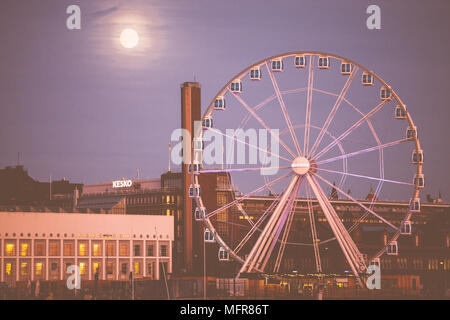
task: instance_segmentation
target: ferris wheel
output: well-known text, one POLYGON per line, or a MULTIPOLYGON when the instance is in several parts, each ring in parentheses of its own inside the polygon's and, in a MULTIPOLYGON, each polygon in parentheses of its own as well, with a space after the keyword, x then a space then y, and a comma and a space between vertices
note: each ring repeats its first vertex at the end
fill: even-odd
MULTIPOLYGON (((278 272, 285 256, 286 247, 292 247, 292 253, 300 246, 309 247, 313 253, 316 272, 323 272, 322 257, 323 247, 336 240, 340 253, 361 285, 367 269, 370 265, 379 265, 382 254, 397 255, 399 250, 397 239, 412 232, 411 215, 421 210, 419 194, 425 183, 422 168, 424 160, 417 129, 405 105, 393 89, 374 72, 353 61, 333 54, 317 52, 290 52, 262 60, 246 68, 234 77, 217 93, 202 117, 202 130, 194 137, 193 158, 190 168, 192 180, 190 195, 196 202, 195 219, 205 224, 205 241, 219 243, 219 261, 233 259, 241 263, 239 274, 255 272, 278 272), (248 159, 252 150, 276 161, 275 174, 268 175, 263 173, 269 166, 267 161, 249 164, 231 160, 220 166, 204 164, 205 141, 202 140, 208 131, 247 148, 248 159), (230 197, 208 213, 202 196, 201 175, 212 172, 224 173, 231 189, 230 197), (380 230, 386 230, 387 236, 382 244, 362 248, 354 238, 354 231, 364 223, 370 223, 380 230), (394 216, 374 206, 381 198, 391 199, 396 197, 407 197, 409 204, 408 209, 394 216), (265 130, 272 143, 264 146, 249 137, 229 134, 229 128, 265 130), (309 229, 307 242, 303 241, 295 229, 300 216, 309 229), (242 231, 232 239, 225 231, 224 224, 242 231), (346 206, 360 209, 346 217, 339 213, 346 206), (267 204, 256 209, 246 205, 248 201, 262 201, 267 204), (365 199, 361 193, 370 185, 371 196, 365 199), (236 191, 235 184, 244 190, 236 191), (330 198, 329 189, 335 194, 330 198)), ((229 153, 222 148, 223 156, 229 153)))

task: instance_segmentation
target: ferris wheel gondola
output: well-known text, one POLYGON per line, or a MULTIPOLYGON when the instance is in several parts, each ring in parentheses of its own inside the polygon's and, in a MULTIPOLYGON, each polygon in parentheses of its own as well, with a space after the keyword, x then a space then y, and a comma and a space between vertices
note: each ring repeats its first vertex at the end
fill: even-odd
MULTIPOLYGON (((237 106, 229 109, 234 113, 240 108, 245 116, 233 116, 241 121, 238 130, 252 121, 268 131, 271 136, 279 142, 281 150, 273 155, 286 164, 279 164, 280 175, 275 178, 264 177, 264 183, 242 194, 232 193, 229 203, 223 203, 197 220, 205 224, 205 241, 219 243, 219 260, 226 261, 231 257, 242 265, 238 274, 266 271, 278 272, 284 260, 286 247, 305 246, 312 248, 317 273, 323 271, 322 256, 323 247, 335 240, 343 256, 361 285, 367 267, 374 264, 380 266, 380 255, 398 255, 399 249, 397 240, 400 235, 412 233, 411 215, 420 211, 420 190, 424 188, 423 153, 413 120, 405 105, 395 91, 382 79, 373 72, 351 60, 331 54, 318 52, 292 52, 267 58, 254 64, 240 72, 219 91, 203 115, 203 120, 210 120, 216 110, 225 110, 225 100, 236 102, 237 106), (410 188, 412 199, 401 222, 376 210, 375 204, 385 184, 410 188), (403 181, 385 178, 385 167, 389 166, 384 157, 385 150, 400 150, 398 146, 406 143, 413 143, 412 163, 415 167, 414 175, 405 176, 403 181), (364 252, 353 238, 353 231, 369 217, 388 231, 390 235, 384 244, 369 252, 364 252), (398 119, 405 119, 406 128, 395 141, 382 142, 374 127, 374 120, 381 109, 392 108, 389 114, 397 133, 398 119), (327 194, 326 189, 332 190, 363 211, 359 218, 345 223, 327 194), (222 213, 232 214, 231 207, 248 224, 249 230, 235 243, 229 241, 229 235, 221 234, 225 229, 224 224, 229 223, 222 213), (365 112, 346 96, 353 81, 359 74, 361 81, 358 86, 365 96, 372 87, 373 100, 377 105, 365 112), (349 172, 347 160, 357 161, 367 154, 378 152, 377 160, 378 176, 362 172, 349 172), (359 200, 345 189, 350 178, 368 182, 378 181, 369 201, 359 200), (344 75, 345 84, 336 92, 314 87, 316 77, 332 75, 334 62, 339 66, 337 73, 344 75), (264 200, 272 203, 260 211, 256 220, 245 209, 241 202, 264 190, 269 192, 271 197, 264 200), (305 77, 306 87, 294 88, 282 88, 276 79, 291 71, 286 68, 288 59, 293 59, 292 69, 297 69, 298 77, 305 77), (367 147, 346 151, 342 144, 365 124, 372 139, 367 147), (313 125, 312 110, 315 110, 312 97, 317 94, 335 98, 331 110, 313 125), (264 117, 263 109, 273 101, 286 126, 275 138, 269 124, 272 119, 264 117), (296 215, 298 210, 305 213, 304 221, 309 221, 311 243, 303 243, 295 241, 296 215), (292 121, 294 109, 289 109, 287 95, 301 94, 305 96, 304 109, 300 122, 292 121), (251 106, 246 100, 248 95, 242 94, 242 81, 259 80, 247 82, 249 92, 260 89, 264 93, 271 88, 262 101, 251 106), (332 234, 332 238, 324 239, 320 236, 319 225, 326 225, 332 234), (341 118, 352 122, 343 128, 335 119, 339 113, 343 114, 341 118), (265 67, 268 76, 261 79, 261 67, 265 67), (357 114, 357 118, 345 115, 350 109, 357 114), (337 184, 330 180, 329 176, 337 177, 337 184), (336 167, 335 163, 342 163, 342 169, 336 167), (281 188, 280 192, 273 191, 275 186, 281 188), (314 73, 321 69, 330 71, 314 73), (344 110, 343 104, 350 106, 344 110)), ((213 171, 227 173, 230 181, 240 175, 264 171, 267 167, 251 167, 243 168, 234 163, 213 171)), ((197 174, 192 174, 191 196, 195 199, 198 208, 205 208, 199 188, 201 175, 212 171, 202 168, 197 174)), ((214 127, 203 126, 204 130, 213 130, 220 133, 221 118, 215 117, 214 127)), ((261 149, 252 142, 234 140, 255 149, 261 149)), ((411 164, 411 154, 409 150, 405 162, 411 164)), ((248 183, 254 183, 256 179, 243 179, 248 183)), ((195 150, 204 151, 204 145, 195 150)))

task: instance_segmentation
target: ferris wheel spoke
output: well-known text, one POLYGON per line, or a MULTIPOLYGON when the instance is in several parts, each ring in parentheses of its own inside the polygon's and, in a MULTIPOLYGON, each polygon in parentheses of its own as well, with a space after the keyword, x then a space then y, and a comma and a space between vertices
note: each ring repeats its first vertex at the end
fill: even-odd
POLYGON ((398 184, 413 186, 415 185, 412 183, 405 182, 387 179, 380 178, 362 175, 355 174, 332 170, 329 169, 325 169, 317 167, 316 169, 320 171, 323 171, 332 173, 336 173, 342 175, 350 176, 355 177, 366 179, 379 181, 391 183, 398 184))
MULTIPOLYGON (((297 206, 296 198, 297 198, 299 193, 303 177, 302 177, 296 187, 296 190, 294 190, 291 203, 290 204, 289 214, 288 215, 286 224, 283 230, 283 233, 275 264, 274 269, 274 273, 278 273, 284 253, 287 242, 292 224, 295 213, 297 206)), ((269 254, 266 258, 268 261, 269 254)), ((265 266, 267 262, 265 262, 264 265, 265 266)))
POLYGON ((295 145, 296 150, 298 155, 293 157, 295 158, 299 155, 301 155, 301 153, 298 141, 294 131, 292 123, 285 105, 284 101, 277 83, 275 78, 272 72, 266 63, 266 67, 270 78, 277 97, 284 117, 287 125, 290 131, 291 137, 295 145))
POLYGON ((279 239, 280 234, 284 227, 288 216, 290 212, 296 197, 298 189, 301 183, 302 178, 298 178, 292 190, 286 190, 289 194, 286 204, 282 210, 280 217, 276 221, 271 232, 271 234, 268 238, 260 254, 258 259, 255 259, 256 262, 255 267, 264 270, 275 246, 279 239))
POLYGON ((293 190, 298 181, 299 175, 294 175, 291 180, 283 194, 279 202, 269 220, 266 224, 263 230, 257 240, 255 244, 252 248, 240 270, 238 276, 244 272, 251 272, 254 270, 261 270, 259 263, 257 266, 256 264, 260 259, 261 255, 265 256, 267 249, 267 242, 271 243, 274 239, 274 235, 276 231, 276 227, 279 223, 284 211, 284 209, 293 190))
POLYGON ((238 168, 233 168, 225 169, 227 168, 221 169, 210 169, 200 170, 199 172, 200 174, 205 173, 209 173, 228 172, 236 172, 255 171, 262 171, 270 169, 292 169, 292 167, 290 166, 279 166, 275 167, 269 166, 271 167, 258 167, 238 168))
POLYGON ((336 161, 342 159, 347 159, 351 157, 367 153, 373 151, 378 150, 397 145, 404 142, 409 141, 409 140, 405 138, 406 139, 401 139, 387 143, 364 149, 350 153, 341 155, 331 158, 325 160, 317 161, 317 165, 324 164, 336 161))
POLYGON ((312 98, 314 75, 314 67, 313 69, 314 61, 314 56, 310 55, 310 62, 308 66, 308 80, 307 89, 306 106, 305 127, 303 153, 305 155, 307 154, 309 146, 310 127, 311 119, 311 110, 312 98))
POLYGON ((324 193, 322 189, 313 176, 308 174, 306 176, 310 186, 317 199, 326 219, 332 230, 350 267, 361 286, 362 286, 362 282, 359 274, 365 271, 365 264, 364 259, 353 240, 348 233, 334 209, 329 200, 324 193))
POLYGON ((235 200, 213 211, 205 216, 205 218, 210 218, 218 213, 231 207, 242 201, 259 192, 263 190, 269 186, 273 185, 292 175, 293 173, 294 172, 290 172, 267 183, 250 192, 235 200))
POLYGON ((330 186, 335 188, 336 190, 349 199, 365 210, 367 212, 371 214, 386 224, 390 227, 395 231, 398 231, 400 228, 394 225, 378 214, 373 211, 369 208, 342 190, 338 187, 334 185, 327 180, 322 177, 318 174, 316 172, 315 176, 316 176, 321 180, 330 186))
MULTIPOLYGON (((257 111, 272 101, 273 101, 276 97, 275 93, 265 100, 259 103, 259 104, 252 108, 252 110, 256 112, 257 111)), ((304 88, 299 88, 281 91, 282 94, 289 94, 298 93, 302 92, 306 90, 306 88, 302 87, 304 88)), ((240 128, 244 127, 249 120, 252 116, 248 111, 246 115, 243 119, 240 124, 240 128)))
POLYGON ((312 205, 311 190, 309 185, 305 185, 306 196, 307 198, 308 213, 310 221, 310 223, 312 238, 314 252, 316 267, 316 271, 319 273, 323 272, 322 271, 321 260, 320 255, 320 251, 318 245, 318 240, 316 227, 315 222, 315 218, 313 209, 312 205))
POLYGON ((351 74, 348 78, 345 84, 337 98, 337 99, 334 105, 317 137, 311 149, 310 154, 314 154, 314 153, 320 144, 322 140, 325 133, 326 132, 327 132, 330 125, 342 102, 351 85, 353 80, 355 77, 358 70, 358 66, 355 66, 351 74))
POLYGON ((252 108, 247 105, 247 104, 240 96, 236 94, 232 94, 241 104, 247 111, 251 113, 256 120, 270 133, 272 137, 273 137, 284 147, 287 152, 291 154, 294 158, 296 157, 295 153, 291 151, 291 149, 282 141, 278 135, 274 134, 271 128, 256 114, 252 108))
MULTIPOLYGON (((275 99, 276 97, 276 95, 274 94, 268 98, 260 103, 251 109, 255 112, 260 109, 268 103, 275 99)), ((248 111, 246 115, 243 119, 240 124, 240 128, 244 127, 247 123, 251 117, 253 115, 249 112, 248 111)))
POLYGON ((321 156, 327 152, 340 141, 346 137, 355 130, 363 123, 368 119, 370 118, 384 106, 387 102, 387 100, 384 100, 370 111, 370 112, 366 114, 356 122, 349 128, 343 133, 334 141, 329 144, 317 154, 312 155, 316 160, 320 158, 321 156))
POLYGON ((265 211, 257 222, 252 226, 250 230, 236 247, 234 251, 238 253, 257 230, 260 230, 259 227, 269 214, 271 211, 276 205, 276 204, 280 199, 282 195, 282 193, 280 193, 277 197, 265 211))
POLYGON ((290 162, 293 160, 284 157, 278 154, 273 153, 268 150, 265 150, 259 147, 249 143, 244 140, 237 139, 237 137, 235 136, 231 136, 224 133, 219 130, 218 130, 211 128, 209 130, 216 133, 240 143, 244 144, 248 146, 256 149, 260 151, 274 156, 280 159, 286 160, 286 161, 290 162))

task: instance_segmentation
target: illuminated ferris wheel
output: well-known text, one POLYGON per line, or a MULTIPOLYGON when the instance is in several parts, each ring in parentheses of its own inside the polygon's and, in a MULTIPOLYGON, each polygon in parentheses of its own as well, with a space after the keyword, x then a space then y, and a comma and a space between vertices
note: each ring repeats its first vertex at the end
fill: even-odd
POLYGON ((194 139, 194 157, 191 165, 192 181, 190 195, 196 202, 195 219, 205 224, 205 241, 219 243, 219 260, 233 259, 242 263, 239 274, 255 272, 279 272, 287 247, 309 247, 313 251, 316 271, 323 272, 321 255, 325 246, 335 240, 349 267, 360 283, 369 265, 374 264, 380 266, 380 255, 397 255, 399 250, 397 239, 401 234, 412 234, 411 215, 420 210, 419 192, 424 186, 424 176, 422 172, 423 154, 415 125, 405 105, 393 89, 372 71, 348 59, 331 54, 318 52, 292 52, 264 59, 241 71, 226 84, 213 99, 202 118, 202 131, 194 139), (208 131, 248 148, 248 155, 255 150, 276 162, 275 174, 263 174, 270 166, 266 160, 258 164, 229 161, 220 167, 204 163, 205 142, 201 140, 208 131), (205 208, 201 190, 201 174, 221 171, 228 177, 230 186, 238 185, 245 190, 231 192, 232 196, 210 213, 205 208), (383 245, 360 248, 354 238, 354 232, 363 222, 368 222, 385 231, 387 236, 383 245), (410 207, 395 218, 385 212, 377 212, 375 204, 379 198, 407 197, 410 207), (245 130, 251 128, 264 129, 273 144, 264 148, 253 139, 227 133, 229 128, 245 130), (297 212, 303 212, 308 230, 309 241, 302 241, 295 229, 297 212), (258 211, 249 212, 245 202, 254 199, 260 199, 269 192, 271 203, 258 211), (359 209, 357 217, 347 218, 337 213, 340 202, 336 198, 359 209), (224 224, 242 230, 237 240, 231 241, 229 235, 223 235, 224 224), (372 196, 363 200, 357 193, 370 185, 372 196), (331 188, 335 198, 328 196, 331 188))

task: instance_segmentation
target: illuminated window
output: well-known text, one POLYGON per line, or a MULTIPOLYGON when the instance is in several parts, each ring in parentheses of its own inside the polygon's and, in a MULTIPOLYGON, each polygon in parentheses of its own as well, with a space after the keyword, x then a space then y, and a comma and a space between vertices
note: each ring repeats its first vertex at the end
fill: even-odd
POLYGON ((151 262, 149 263, 147 263, 147 275, 151 277, 153 277, 153 263, 151 262))
POLYGON ((87 255, 86 244, 84 243, 80 243, 79 246, 79 256, 85 256, 87 255))
POLYGON ((26 262, 22 262, 20 265, 20 274, 23 276, 27 276, 28 274, 28 263, 26 262))
POLYGON ((6 250, 6 256, 14 256, 15 254, 15 245, 11 243, 7 243, 5 248, 6 250))
POLYGON ((170 204, 170 197, 168 194, 166 197, 166 203, 169 204, 170 204))
POLYGON ((170 210, 171 209, 166 209, 166 215, 169 216, 171 215, 170 210))
POLYGON ((140 262, 135 262, 134 265, 134 273, 135 275, 139 275, 140 273, 140 262))
POLYGON ((11 275, 12 265, 11 263, 6 263, 5 270, 5 271, 8 276, 11 275))
POLYGON ((43 267, 43 263, 39 262, 35 264, 35 274, 36 276, 40 276, 42 275, 43 267))
POLYGON ((93 256, 101 256, 101 248, 100 244, 96 243, 94 244, 93 245, 93 256))
POLYGON ((20 249, 20 254, 21 256, 25 256, 29 255, 29 244, 27 243, 22 243, 20 249))
POLYGON ((85 275, 87 271, 87 264, 85 262, 81 262, 79 263, 80 273, 81 275, 85 275))
POLYGON ((95 274, 100 271, 99 268, 99 264, 98 262, 94 262, 93 264, 93 268, 94 274, 95 274))

